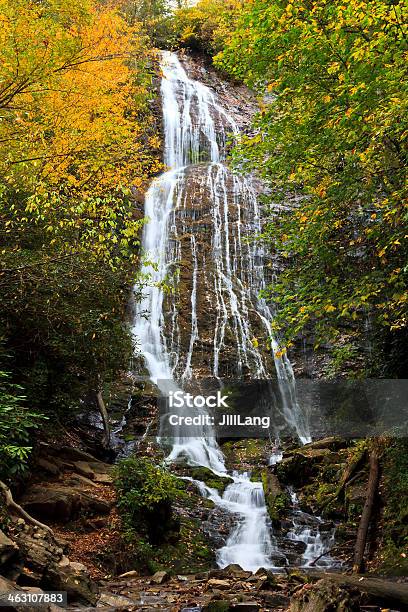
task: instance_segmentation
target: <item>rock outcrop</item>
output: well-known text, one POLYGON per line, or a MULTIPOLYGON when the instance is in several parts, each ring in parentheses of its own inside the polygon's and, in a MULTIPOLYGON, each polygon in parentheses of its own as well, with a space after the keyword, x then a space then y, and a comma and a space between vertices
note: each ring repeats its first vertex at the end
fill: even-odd
POLYGON ((91 579, 85 566, 70 561, 64 554, 64 545, 48 532, 27 524, 21 517, 10 527, 11 533, 8 539, 11 543, 6 546, 12 550, 12 555, 2 560, 0 571, 10 580, 6 583, 8 590, 17 590, 23 587, 67 591, 70 601, 81 601, 85 603, 95 603, 97 595, 97 586, 91 579))

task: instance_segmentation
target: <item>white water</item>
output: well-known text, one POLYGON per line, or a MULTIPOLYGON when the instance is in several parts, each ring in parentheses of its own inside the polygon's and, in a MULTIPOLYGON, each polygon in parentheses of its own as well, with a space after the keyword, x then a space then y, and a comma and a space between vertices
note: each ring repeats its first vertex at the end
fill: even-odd
POLYGON ((287 537, 294 541, 302 541, 307 546, 303 555, 303 560, 302 567, 309 567, 313 566, 320 567, 333 567, 338 564, 329 554, 330 549, 334 546, 335 540, 335 531, 333 528, 325 538, 321 533, 319 527, 322 521, 319 517, 312 517, 304 513, 299 509, 299 505, 296 493, 291 490, 291 498, 294 509, 292 520, 293 524, 292 530, 288 532, 287 537), (314 524, 310 524, 311 519, 313 519, 314 524))
POLYGON ((231 564, 237 564, 246 570, 254 572, 261 567, 266 568, 274 568, 271 558, 281 556, 274 539, 271 535, 271 526, 265 503, 264 492, 261 482, 250 482, 250 474, 234 472, 231 476, 234 480, 233 484, 229 485, 224 492, 223 496, 219 495, 218 491, 209 487, 203 483, 188 477, 184 479, 194 483, 202 496, 207 498, 223 509, 239 517, 239 521, 229 536, 225 545, 217 551, 217 562, 220 567, 225 567, 231 564))
MULTIPOLYGON (((254 334, 248 315, 250 309, 256 311, 272 341, 276 371, 285 419, 303 442, 310 439, 306 423, 296 397, 295 379, 287 356, 277 357, 278 342, 273 338, 271 324, 272 316, 266 303, 256 297, 265 284, 260 247, 241 240, 241 206, 252 220, 252 230, 260 230, 260 214, 255 193, 249 180, 233 176, 233 201, 231 205, 227 183, 232 177, 223 162, 228 131, 237 135, 238 129, 233 120, 220 106, 209 88, 189 78, 175 54, 164 51, 162 64, 163 76, 161 88, 163 107, 165 142, 165 162, 169 170, 153 182, 146 196, 145 213, 149 220, 143 233, 143 249, 152 265, 146 267, 152 279, 143 299, 137 306, 133 332, 140 345, 151 379, 164 395, 179 388, 176 377, 183 383, 193 377, 192 361, 199 334, 199 322, 197 316, 197 245, 195 237, 191 235, 191 255, 193 266, 193 285, 191 295, 191 331, 188 352, 183 356, 180 351, 179 314, 174 300, 171 315, 171 333, 166 336, 163 285, 173 264, 180 259, 180 246, 171 247, 169 238, 177 233, 172 212, 183 207, 188 169, 202 161, 202 186, 210 192, 212 207, 211 215, 213 224, 211 252, 214 286, 216 321, 213 340, 212 373, 217 379, 220 375, 220 355, 225 345, 226 331, 229 325, 233 332, 238 374, 245 365, 254 378, 268 378, 268 373, 262 355, 252 341, 254 334), (230 210, 232 204, 239 215, 235 234, 231 232, 230 210)), ((222 498, 202 483, 198 484, 203 495, 210 497, 217 505, 237 515, 238 521, 224 547, 217 552, 218 564, 222 567, 235 562, 253 572, 260 567, 273 567, 271 556, 275 549, 261 483, 251 482, 247 474, 234 474, 234 483, 227 487, 222 498)), ((219 474, 226 474, 224 459, 211 427, 197 427, 194 437, 180 428, 173 442, 168 462, 184 458, 191 464, 205 466, 219 474)))

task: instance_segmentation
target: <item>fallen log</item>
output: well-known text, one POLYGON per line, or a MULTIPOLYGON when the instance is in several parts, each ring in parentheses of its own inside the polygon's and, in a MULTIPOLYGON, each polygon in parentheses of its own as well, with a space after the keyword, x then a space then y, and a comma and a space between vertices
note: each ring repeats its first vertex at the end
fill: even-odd
POLYGON ((363 571, 364 561, 364 556, 367 540, 367 536, 372 514, 375 496, 377 491, 379 478, 379 459, 377 449, 374 449, 370 455, 370 468, 367 489, 367 496, 361 517, 356 540, 353 570, 356 573, 360 573, 363 571))
POLYGON ((312 578, 330 580, 339 586, 355 588, 367 594, 373 601, 373 603, 387 607, 399 607, 403 609, 408 609, 408 584, 394 582, 389 580, 364 576, 325 572, 312 569, 314 570, 308 570, 307 574, 312 578))

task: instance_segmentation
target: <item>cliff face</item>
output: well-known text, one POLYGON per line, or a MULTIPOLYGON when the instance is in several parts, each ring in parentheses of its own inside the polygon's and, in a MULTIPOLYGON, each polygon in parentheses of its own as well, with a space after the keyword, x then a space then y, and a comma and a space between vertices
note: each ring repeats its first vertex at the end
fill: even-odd
POLYGON ((231 376, 273 373, 273 361, 265 341, 266 331, 261 317, 255 307, 264 276, 262 253, 256 244, 250 241, 260 222, 255 194, 249 184, 221 165, 204 162, 189 166, 185 172, 185 178, 177 195, 177 204, 170 222, 170 241, 172 252, 170 256, 169 279, 174 291, 167 294, 165 302, 166 324, 166 338, 171 339, 169 349, 177 365, 177 373, 182 374, 190 370, 197 376, 231 376))
MULTIPOLYGON (((199 164, 190 166, 187 171, 188 179, 183 193, 179 195, 180 203, 174 216, 173 231, 174 249, 181 248, 181 261, 179 283, 176 293, 181 301, 178 336, 181 348, 185 349, 189 344, 188 334, 191 329, 190 301, 194 272, 194 257, 192 253, 192 242, 195 236, 197 255, 197 310, 199 326, 199 335, 195 343, 196 348, 193 355, 193 368, 196 375, 211 375, 211 355, 214 343, 213 332, 216 327, 217 296, 214 287, 214 268, 211 257, 211 244, 216 230, 217 212, 213 205, 213 195, 208 186, 208 161, 204 153, 199 164)), ((251 293, 248 319, 250 324, 251 338, 261 356, 268 376, 275 378, 275 368, 268 341, 268 332, 253 309, 262 282, 272 283, 289 261, 256 243, 256 238, 269 216, 279 215, 283 209, 296 208, 299 204, 299 194, 288 193, 284 202, 275 202, 269 197, 267 210, 263 205, 261 195, 265 194, 266 189, 257 176, 241 177, 241 182, 231 170, 227 170, 220 190, 227 201, 229 229, 222 225, 223 245, 228 237, 233 261, 232 278, 234 290, 251 293), (253 286, 247 284, 252 281, 247 277, 240 287, 241 274, 245 275, 250 266, 258 268, 258 282, 252 278, 253 286), (237 237, 240 232, 243 247, 237 251, 237 237), (252 256, 248 244, 252 244, 255 259, 251 261, 252 256), (253 197, 258 197, 258 204, 253 202, 253 197)), ((259 101, 253 92, 243 85, 226 80, 202 54, 181 53, 180 59, 190 77, 203 83, 213 91, 220 106, 233 121, 241 134, 253 134, 252 120, 259 109, 259 101)), ((288 353, 296 378, 324 378, 331 363, 329 348, 325 345, 316 350, 314 338, 306 330, 305 334, 295 342, 288 353)), ((225 339, 220 356, 220 376, 254 374, 253 365, 244 364, 240 370, 236 343, 237 333, 232 322, 232 314, 229 310, 225 339)), ((228 158, 233 142, 230 126, 223 115, 217 115, 217 134, 228 158)), ((344 366, 346 372, 353 369, 356 364, 353 360, 344 366)), ((178 372, 183 372, 184 365, 180 362, 178 372)), ((168 299, 167 310, 172 308, 168 299)))
MULTIPOLYGON (((256 176, 241 176, 232 170, 228 161, 228 154, 237 134, 251 133, 251 122, 259 107, 257 99, 248 88, 224 80, 201 56, 184 54, 179 57, 189 77, 204 83, 214 94, 214 105, 209 107, 222 160, 226 157, 227 161, 219 164, 210 161, 212 151, 205 129, 199 130, 173 195, 173 208, 168 225, 170 251, 167 256, 167 284, 171 287, 165 297, 163 310, 165 322, 163 333, 177 377, 228 377, 275 378, 276 372, 270 339, 270 330, 264 319, 265 313, 270 323, 270 316, 259 303, 259 293, 266 283, 272 282, 285 263, 278 255, 270 256, 257 240, 266 216, 260 197, 265 189, 256 176)), ((301 343, 291 351, 290 358, 297 376, 318 376, 323 357, 317 356, 310 351, 305 351, 306 343, 301 343)), ((188 108, 183 107, 186 93, 181 86, 177 94, 178 105, 191 116, 193 125, 202 126, 203 118, 199 100, 188 99, 188 108)), ((296 198, 289 194, 286 206, 296 206, 296 198)), ((272 214, 279 214, 280 204, 272 205, 272 214)))

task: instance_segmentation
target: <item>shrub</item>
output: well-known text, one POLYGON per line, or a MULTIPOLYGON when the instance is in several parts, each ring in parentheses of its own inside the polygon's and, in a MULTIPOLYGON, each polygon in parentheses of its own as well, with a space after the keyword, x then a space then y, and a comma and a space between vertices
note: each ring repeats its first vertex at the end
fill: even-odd
POLYGON ((25 396, 21 395, 22 391, 22 386, 10 383, 8 372, 0 371, 0 478, 7 476, 11 476, 17 473, 24 471, 31 449, 29 444, 31 431, 37 428, 40 420, 46 418, 42 415, 31 411, 24 405, 25 396))
POLYGON ((116 472, 116 485, 118 496, 118 507, 122 517, 125 534, 131 538, 138 534, 146 537, 151 545, 159 544, 165 540, 169 534, 179 529, 177 521, 173 518, 172 505, 176 491, 176 479, 165 468, 156 465, 146 458, 130 458, 122 461, 118 464, 116 472))

